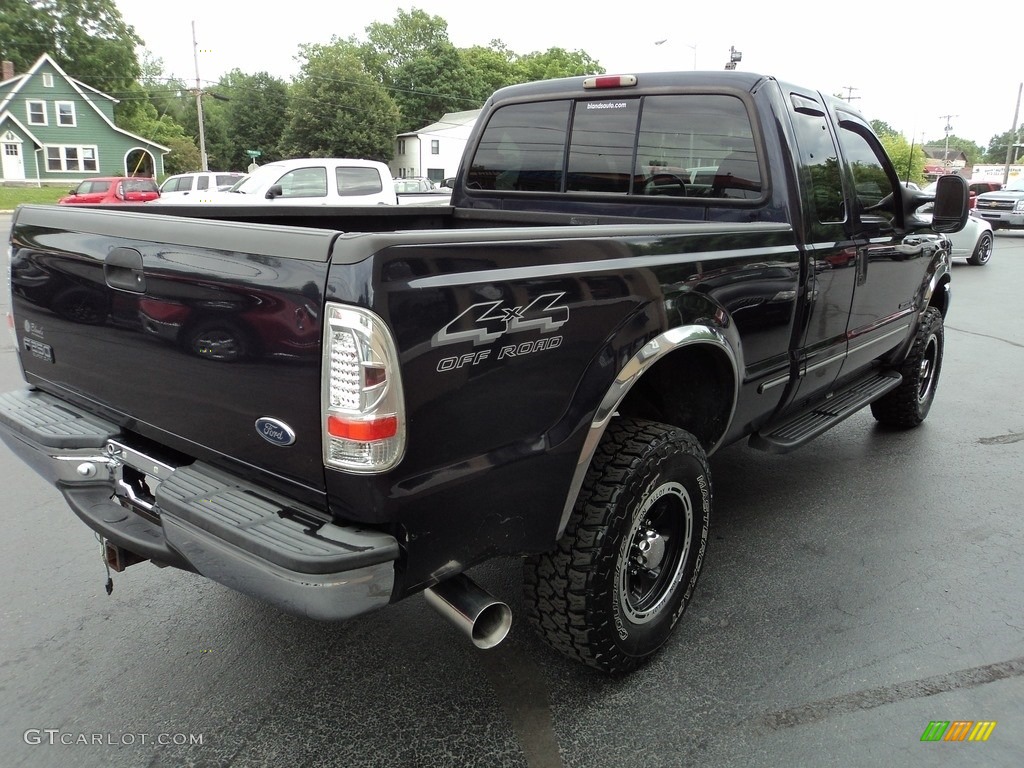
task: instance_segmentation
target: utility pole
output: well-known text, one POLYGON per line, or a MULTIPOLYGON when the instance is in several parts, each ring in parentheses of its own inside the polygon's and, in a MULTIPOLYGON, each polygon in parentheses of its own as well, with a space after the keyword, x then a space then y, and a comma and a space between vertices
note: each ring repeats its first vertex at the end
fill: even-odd
POLYGON ((196 101, 201 161, 201 169, 204 173, 209 170, 208 165, 208 160, 205 143, 203 107, 202 104, 202 91, 198 63, 198 45, 196 40, 195 27, 195 22, 193 19, 192 24, 195 69, 196 81, 195 93, 196 101))
POLYGON ((1020 83, 1011 132, 1012 137, 1008 143, 1007 154, 1004 169, 1003 182, 1004 188, 1007 183, 1009 175, 1009 167, 1011 163, 1011 157, 1019 138, 1018 118, 1021 100, 1021 94, 1024 89, 1024 83, 1020 83))
POLYGON ((949 140, 949 136, 953 129, 950 120, 959 115, 945 115, 939 117, 944 117, 946 123, 944 128, 945 134, 944 165, 944 172, 949 173, 949 158, 948 154, 949 140))
POLYGON ((852 92, 860 89, 855 87, 849 86, 843 86, 842 89, 847 91, 847 95, 841 98, 849 103, 856 99, 860 99, 861 97, 852 95, 852 92))

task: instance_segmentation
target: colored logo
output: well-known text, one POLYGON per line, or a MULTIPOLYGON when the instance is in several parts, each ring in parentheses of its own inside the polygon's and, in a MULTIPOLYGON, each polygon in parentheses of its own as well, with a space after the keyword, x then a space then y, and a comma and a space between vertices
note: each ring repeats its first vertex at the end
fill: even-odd
POLYGON ((256 430, 259 435, 272 444, 280 446, 290 446, 295 442, 296 436, 293 430, 285 423, 272 418, 264 417, 257 420, 255 424, 256 430))
POLYGON ((930 742, 944 741, 953 742, 974 741, 978 742, 987 741, 995 728, 997 721, 931 721, 922 735, 920 740, 930 742))

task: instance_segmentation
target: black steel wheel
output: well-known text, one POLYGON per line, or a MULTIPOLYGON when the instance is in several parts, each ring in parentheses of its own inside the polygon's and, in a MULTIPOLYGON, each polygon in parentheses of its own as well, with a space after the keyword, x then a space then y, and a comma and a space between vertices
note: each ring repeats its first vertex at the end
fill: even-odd
POLYGON ((561 653, 608 673, 622 673, 636 668, 665 643, 689 601, 697 581, 705 553, 712 502, 710 473, 705 453, 695 438, 683 430, 650 421, 618 418, 609 427, 590 468, 563 537, 553 551, 528 558, 525 566, 524 585, 528 617, 544 639, 561 653))
POLYGON ((934 398, 941 369, 944 345, 944 331, 942 315, 937 308, 929 307, 924 313, 911 350, 902 367, 903 383, 871 405, 872 414, 879 422, 891 426, 906 428, 917 426, 926 418, 934 398))

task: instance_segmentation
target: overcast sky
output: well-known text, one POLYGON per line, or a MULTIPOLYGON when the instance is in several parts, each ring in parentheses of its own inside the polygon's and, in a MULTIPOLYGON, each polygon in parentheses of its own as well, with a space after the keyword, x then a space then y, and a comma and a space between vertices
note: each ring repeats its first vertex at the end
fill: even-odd
POLYGON ((869 119, 881 119, 914 141, 942 139, 948 114, 953 133, 986 147, 993 136, 1011 129, 1024 68, 1017 39, 997 30, 1000 17, 1013 26, 1015 4, 998 0, 987 3, 984 17, 971 17, 971 6, 957 6, 957 13, 937 11, 938 6, 918 3, 751 2, 747 0, 701 3, 694 0, 630 0, 620 3, 563 4, 549 0, 515 0, 501 5, 465 0, 420 0, 416 2, 291 0, 275 3, 240 0, 174 0, 167 4, 144 0, 115 0, 125 20, 134 27, 152 54, 163 60, 167 73, 193 82, 196 74, 191 28, 195 21, 199 75, 205 83, 236 67, 249 74, 264 71, 288 81, 299 71, 296 56, 300 43, 328 43, 332 37, 366 39, 365 29, 372 21, 391 23, 399 9, 419 9, 447 20, 449 39, 457 48, 488 44, 496 37, 520 55, 553 47, 585 51, 612 74, 695 68, 721 70, 732 47, 743 53, 739 68, 835 94, 853 95, 852 103, 869 119))

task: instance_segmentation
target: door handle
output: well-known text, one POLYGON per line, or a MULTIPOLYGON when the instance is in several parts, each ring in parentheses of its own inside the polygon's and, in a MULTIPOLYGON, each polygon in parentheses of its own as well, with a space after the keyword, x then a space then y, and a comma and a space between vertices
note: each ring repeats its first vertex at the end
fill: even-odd
POLYGON ((136 293, 145 293, 146 287, 142 255, 139 251, 129 248, 119 247, 114 249, 109 253, 104 262, 104 275, 106 284, 111 288, 136 293))

